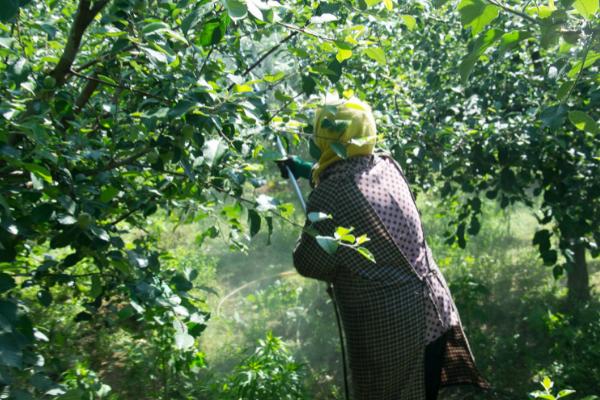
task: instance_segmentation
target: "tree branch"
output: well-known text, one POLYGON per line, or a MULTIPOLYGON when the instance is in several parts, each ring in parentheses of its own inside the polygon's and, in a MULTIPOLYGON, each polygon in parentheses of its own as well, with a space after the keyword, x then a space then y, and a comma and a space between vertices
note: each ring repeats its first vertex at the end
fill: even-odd
POLYGON ((569 89, 568 93, 566 94, 561 103, 564 105, 568 100, 572 92, 581 79, 581 77, 585 68, 585 64, 587 60, 588 54, 591 48, 595 38, 597 31, 593 31, 593 32, 588 41, 584 50, 583 56, 581 62, 581 67, 577 75, 575 80, 569 89))
POLYGON ((87 103, 98 86, 100 82, 97 80, 89 80, 78 97, 75 102, 75 110, 80 111, 87 103))
MULTIPOLYGON (((98 63, 111 60, 116 57, 119 53, 115 52, 116 53, 108 53, 103 54, 92 60, 91 60, 80 66, 73 68, 75 71, 80 72, 98 63)), ((119 51, 122 52, 127 52, 130 50, 134 49, 135 47, 134 45, 130 45, 119 51)))
POLYGON ((120 167, 129 164, 148 153, 154 148, 150 145, 148 145, 143 148, 137 152, 130 156, 122 160, 116 161, 111 161, 107 166, 103 168, 103 170, 108 169, 112 169, 120 167))
POLYGON ((485 0, 489 3, 502 9, 507 12, 520 17, 527 20, 533 23, 538 24, 541 22, 540 21, 522 12, 513 9, 501 3, 497 2, 494 0, 485 0))
POLYGON ((211 46, 211 47, 206 55, 200 68, 198 72, 198 76, 202 76, 203 71, 214 49, 214 46, 211 46))
POLYGON ((68 72, 76 76, 86 79, 90 81, 94 81, 108 86, 125 90, 145 96, 158 100, 167 105, 171 105, 170 101, 166 99, 148 92, 136 89, 126 86, 118 84, 114 84, 100 79, 93 76, 86 75, 78 72, 72 69, 68 72))
POLYGON ((324 36, 316 32, 306 29, 303 27, 299 27, 281 22, 275 22, 279 25, 293 31, 305 34, 306 35, 315 37, 324 41, 334 42, 336 40, 333 38, 329 38, 331 37, 324 36))
MULTIPOLYGON (((256 61, 245 70, 242 74, 245 78, 252 70, 258 66, 268 57, 276 51, 285 43, 294 37, 300 32, 294 31, 284 38, 277 44, 267 51, 256 61)), ((229 91, 236 85, 233 82, 228 88, 229 91)))
POLYGON ((80 0, 76 14, 68 36, 67 44, 59 61, 55 68, 48 74, 56 79, 57 86, 62 86, 65 82, 68 74, 72 66, 79 49, 83 35, 88 27, 96 16, 110 0, 99 0, 92 5, 89 0, 80 0))
MULTIPOLYGON (((241 202, 255 206, 257 205, 256 201, 239 196, 237 196, 223 189, 219 188, 215 186, 211 186, 211 188, 241 202)), ((273 210, 269 210, 269 212, 294 226, 298 227, 303 228, 303 225, 289 219, 278 212, 273 210)))

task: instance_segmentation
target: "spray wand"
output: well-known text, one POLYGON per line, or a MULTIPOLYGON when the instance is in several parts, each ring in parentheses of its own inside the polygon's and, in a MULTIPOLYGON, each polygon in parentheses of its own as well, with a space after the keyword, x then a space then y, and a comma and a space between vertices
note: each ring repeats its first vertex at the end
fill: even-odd
MULTIPOLYGON (((338 307, 334 295, 333 287, 332 283, 328 282, 327 291, 331 298, 333 303, 335 312, 337 325, 339 334, 343 368, 345 396, 346 400, 349 400, 349 388, 347 374, 346 357, 342 327, 338 307)), ((288 165, 285 166, 287 174, 305 214, 306 214, 307 209, 305 201, 298 183, 291 169, 288 165)), ((283 157, 287 157, 287 154, 279 136, 276 136, 277 147, 283 157)))
MULTIPOLYGON (((306 204, 300 188, 293 173, 288 165, 285 165, 285 167, 293 187, 303 209, 305 214, 307 210, 306 208, 306 204)), ((283 157, 287 157, 287 154, 279 136, 276 136, 277 145, 280 152, 283 157)))

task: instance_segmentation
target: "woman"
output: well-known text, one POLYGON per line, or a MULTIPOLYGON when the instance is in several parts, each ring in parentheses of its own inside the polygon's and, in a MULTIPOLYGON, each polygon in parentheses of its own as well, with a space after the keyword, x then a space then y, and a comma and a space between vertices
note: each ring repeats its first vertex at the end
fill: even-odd
POLYGON ((358 400, 434 400, 441 385, 470 384, 485 388, 489 385, 478 372, 448 287, 427 246, 416 205, 399 165, 389 155, 375 154, 376 126, 370 106, 356 99, 326 105, 317 111, 314 124, 314 142, 322 153, 312 169, 295 157, 285 163, 305 177, 310 170, 314 189, 308 198, 307 212, 323 212, 333 217, 314 223, 308 221, 293 253, 295 268, 304 276, 332 283, 342 322, 349 358, 353 397, 358 400), (367 234, 369 241, 365 245, 376 258, 373 263, 351 248, 341 247, 332 255, 321 248, 314 237, 314 229, 322 235, 331 236, 337 226, 352 227, 357 235, 367 234))

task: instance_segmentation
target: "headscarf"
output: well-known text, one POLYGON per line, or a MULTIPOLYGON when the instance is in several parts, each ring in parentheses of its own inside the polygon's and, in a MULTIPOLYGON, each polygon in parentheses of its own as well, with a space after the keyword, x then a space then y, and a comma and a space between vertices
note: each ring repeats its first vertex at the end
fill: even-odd
POLYGON ((345 156, 350 157, 365 155, 372 155, 377 137, 375 120, 369 105, 354 97, 347 100, 338 100, 320 107, 316 113, 314 123, 314 142, 321 152, 320 158, 313 168, 312 179, 314 184, 318 184, 320 175, 329 165, 342 159, 337 153, 346 152, 345 156))

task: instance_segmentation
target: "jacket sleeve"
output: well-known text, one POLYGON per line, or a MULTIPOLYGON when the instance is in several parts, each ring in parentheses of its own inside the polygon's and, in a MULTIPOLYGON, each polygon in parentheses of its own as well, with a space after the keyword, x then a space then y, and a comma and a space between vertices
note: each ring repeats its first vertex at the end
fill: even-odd
MULTIPOLYGON (((312 230, 320 235, 332 236, 336 226, 334 220, 328 219, 314 223, 312 223, 307 219, 303 230, 296 244, 293 254, 293 259, 294 265, 298 272, 303 276, 325 281, 333 281, 335 278, 339 248, 336 253, 332 254, 327 253, 317 242, 313 234, 307 233, 307 229, 312 230)), ((309 203, 308 210, 311 210, 309 203)))
POLYGON ((312 168, 314 164, 310 161, 306 161, 297 156, 291 156, 292 166, 292 171, 297 178, 304 178, 311 181, 312 175, 312 168))

